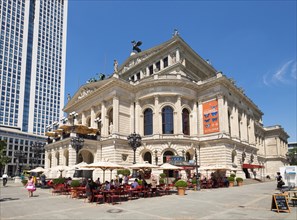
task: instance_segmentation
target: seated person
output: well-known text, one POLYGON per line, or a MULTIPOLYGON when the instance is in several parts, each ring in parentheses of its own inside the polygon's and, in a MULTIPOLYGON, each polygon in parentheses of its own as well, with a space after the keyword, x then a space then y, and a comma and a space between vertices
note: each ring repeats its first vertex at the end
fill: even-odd
POLYGON ((107 181, 105 181, 105 183, 104 190, 105 190, 109 191, 110 189, 110 183, 107 181))
POLYGON ((131 188, 135 189, 139 186, 138 181, 138 180, 137 177, 131 185, 131 188))

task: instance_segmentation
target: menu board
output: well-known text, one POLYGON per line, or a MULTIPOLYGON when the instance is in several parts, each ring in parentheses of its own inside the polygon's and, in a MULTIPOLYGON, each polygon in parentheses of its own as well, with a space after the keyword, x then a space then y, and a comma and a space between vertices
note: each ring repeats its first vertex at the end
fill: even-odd
POLYGON ((290 209, 288 203, 287 196, 283 194, 276 194, 272 196, 272 201, 271 210, 276 210, 278 212, 282 211, 285 212, 290 212, 290 209))

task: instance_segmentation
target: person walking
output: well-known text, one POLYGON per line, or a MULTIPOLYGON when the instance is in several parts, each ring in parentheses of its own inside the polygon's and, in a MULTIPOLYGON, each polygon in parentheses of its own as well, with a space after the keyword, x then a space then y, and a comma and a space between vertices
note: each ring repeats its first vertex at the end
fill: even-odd
POLYGON ((34 178, 33 180, 32 176, 29 176, 29 177, 28 181, 26 185, 26 189, 27 189, 29 194, 28 197, 33 197, 33 192, 37 190, 36 189, 34 182, 34 178))
POLYGON ((6 185, 8 180, 8 176, 5 172, 2 176, 3 184, 4 188, 6 185))

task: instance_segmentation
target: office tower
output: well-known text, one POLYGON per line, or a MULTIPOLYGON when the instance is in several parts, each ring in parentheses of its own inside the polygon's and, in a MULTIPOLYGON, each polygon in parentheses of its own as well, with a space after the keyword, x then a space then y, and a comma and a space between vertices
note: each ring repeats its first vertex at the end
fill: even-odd
POLYGON ((66 49, 67 11, 68 2, 61 0, 53 0, 49 1, 45 0, 3 0, 1 3, 1 34, 0 55, 1 89, 0 125, 17 128, 25 132, 43 135, 47 125, 59 120, 64 102, 65 69, 66 49))
POLYGON ((35 137, 40 135, 44 135, 47 125, 59 120, 62 115, 62 110, 64 103, 64 96, 66 48, 67 15, 68 5, 68 1, 64 0, 0 0, 0 7, 1 36, 0 47, 0 81, 1 85, 0 120, 0 139, 9 139, 1 132, 6 128, 19 130, 35 137))

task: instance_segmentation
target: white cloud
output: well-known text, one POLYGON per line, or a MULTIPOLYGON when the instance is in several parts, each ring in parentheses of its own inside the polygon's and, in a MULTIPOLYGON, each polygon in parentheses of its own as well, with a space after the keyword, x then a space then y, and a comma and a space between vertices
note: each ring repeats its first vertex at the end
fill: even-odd
POLYGON ((275 73, 268 73, 263 76, 263 83, 267 86, 274 85, 287 84, 291 84, 293 78, 293 81, 296 80, 296 61, 292 60, 289 60, 284 64, 276 71, 272 71, 275 73))

